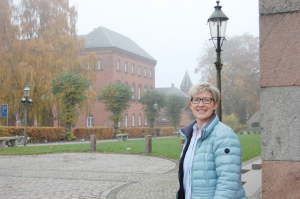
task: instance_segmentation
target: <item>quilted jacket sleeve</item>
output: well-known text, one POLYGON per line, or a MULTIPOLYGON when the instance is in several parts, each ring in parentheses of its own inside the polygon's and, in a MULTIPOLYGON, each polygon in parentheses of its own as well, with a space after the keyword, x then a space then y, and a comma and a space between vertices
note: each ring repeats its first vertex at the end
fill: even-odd
POLYGON ((217 182, 215 194, 214 199, 222 199, 226 198, 231 199, 236 198, 236 196, 241 178, 241 158, 242 158, 240 142, 237 136, 233 131, 233 130, 228 127, 224 125, 221 131, 217 130, 215 143, 214 143, 215 161, 217 177, 217 182))

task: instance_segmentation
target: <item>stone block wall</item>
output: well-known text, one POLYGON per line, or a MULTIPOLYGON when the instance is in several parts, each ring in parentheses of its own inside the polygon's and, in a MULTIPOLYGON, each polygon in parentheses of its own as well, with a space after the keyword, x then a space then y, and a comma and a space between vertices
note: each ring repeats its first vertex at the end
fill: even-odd
POLYGON ((300 198, 300 124, 300 35, 300 0, 260 0, 260 55, 261 77, 261 123, 262 145, 262 190, 264 199, 285 198, 300 198))

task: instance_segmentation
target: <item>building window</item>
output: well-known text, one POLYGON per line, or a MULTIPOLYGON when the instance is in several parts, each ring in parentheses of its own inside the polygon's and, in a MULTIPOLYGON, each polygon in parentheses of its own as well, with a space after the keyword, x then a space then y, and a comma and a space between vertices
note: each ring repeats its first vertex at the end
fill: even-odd
POLYGON ((92 89, 92 82, 93 81, 89 80, 89 88, 92 89))
POLYGON ((147 85, 145 85, 144 90, 145 93, 147 90, 147 85))
POLYGON ((141 75, 141 68, 142 67, 138 66, 138 75, 141 75))
POLYGON ((126 113, 125 118, 125 127, 128 127, 128 115, 126 113))
POLYGON ((151 92, 153 89, 152 85, 150 88, 151 92))
POLYGON ((138 99, 140 99, 141 87, 139 84, 138 89, 138 99))
POLYGON ((93 127, 93 115, 92 114, 88 114, 87 121, 87 127, 93 127))
POLYGON ((117 69, 119 72, 120 68, 120 61, 118 59, 117 64, 117 69))
POLYGON ((138 125, 141 126, 141 114, 139 114, 139 121, 138 125))
POLYGON ((131 71, 132 74, 134 74, 134 64, 132 64, 131 71))
POLYGON ((152 69, 150 69, 150 75, 149 73, 151 79, 152 77, 152 69))
POLYGON ((147 68, 145 66, 144 71, 144 77, 147 77, 147 68))
POLYGON ((134 99, 134 85, 133 83, 131 87, 132 95, 132 99, 134 99))
POLYGON ((144 115, 144 119, 146 119, 144 121, 146 127, 147 125, 147 115, 144 115))
POLYGON ((162 120, 167 120, 167 117, 166 116, 162 116, 161 119, 162 120))
POLYGON ((101 61, 102 60, 98 59, 98 65, 97 69, 101 69, 101 61))
POLYGON ((134 126, 134 122, 135 116, 133 113, 132 118, 132 126, 134 126))
POLYGON ((124 69, 125 72, 129 72, 127 70, 127 62, 125 62, 124 69))
POLYGON ((120 121, 119 119, 118 126, 119 128, 120 126, 120 121))
POLYGON ((89 61, 87 61, 87 67, 89 71, 90 68, 89 61))

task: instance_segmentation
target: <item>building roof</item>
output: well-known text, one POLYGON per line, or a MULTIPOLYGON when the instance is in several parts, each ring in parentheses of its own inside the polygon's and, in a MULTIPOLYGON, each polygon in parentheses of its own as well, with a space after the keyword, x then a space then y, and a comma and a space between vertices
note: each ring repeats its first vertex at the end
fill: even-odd
POLYGON ((183 79, 180 87, 183 88, 189 88, 193 86, 191 85, 193 85, 191 80, 189 76, 187 70, 183 79))
POLYGON ((85 39, 85 48, 94 48, 111 47, 115 47, 146 58, 156 61, 156 60, 139 46, 133 41, 129 38, 125 36, 108 29, 104 27, 100 26, 91 32, 86 35, 78 35, 78 39, 86 38, 85 39))
POLYGON ((183 92, 179 89, 175 87, 167 87, 163 88, 156 88, 154 89, 160 92, 162 92, 166 95, 174 94, 177 95, 182 96, 187 98, 188 96, 183 92))

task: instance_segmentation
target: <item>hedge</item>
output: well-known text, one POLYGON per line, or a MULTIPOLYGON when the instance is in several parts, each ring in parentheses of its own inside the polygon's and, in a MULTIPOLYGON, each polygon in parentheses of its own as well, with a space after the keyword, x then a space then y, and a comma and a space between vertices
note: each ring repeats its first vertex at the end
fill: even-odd
MULTIPOLYGON (((48 140, 46 141, 60 141, 61 139, 65 139, 65 135, 62 133, 66 130, 62 127, 27 127, 27 137, 30 137, 32 142, 36 142, 48 140)), ((24 127, 8 127, 0 126, 0 137, 17 136, 24 136, 24 127)))
MULTIPOLYGON (((152 128, 148 127, 121 127, 123 128, 118 128, 121 130, 122 134, 129 134, 129 138, 134 138, 145 137, 145 135, 152 135, 153 133, 152 128)), ((175 135, 172 133, 176 130, 175 129, 174 127, 162 127, 161 130, 162 133, 161 136, 171 136, 175 135)), ((160 128, 157 127, 156 130, 156 134, 158 137, 160 128)))
POLYGON ((109 127, 87 127, 83 128, 75 128, 73 132, 73 133, 77 138, 78 139, 89 139, 90 135, 97 135, 97 139, 112 139, 113 137, 113 128, 109 127))

